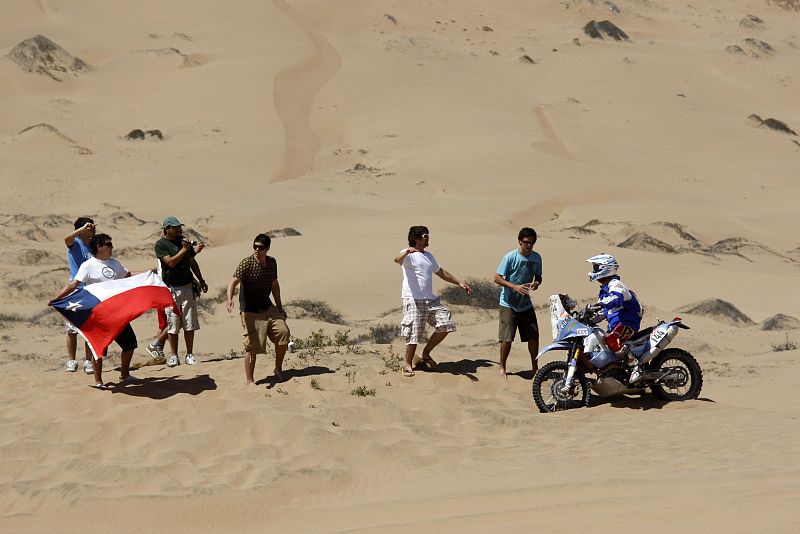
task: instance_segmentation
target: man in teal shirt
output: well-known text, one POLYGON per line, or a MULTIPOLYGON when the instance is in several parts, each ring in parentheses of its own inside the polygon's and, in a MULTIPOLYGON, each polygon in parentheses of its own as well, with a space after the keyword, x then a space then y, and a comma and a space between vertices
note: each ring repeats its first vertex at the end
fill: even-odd
POLYGON ((537 369, 536 357, 539 349, 539 329, 530 293, 538 288, 542 281, 542 257, 532 249, 537 239, 536 230, 525 226, 518 234, 518 248, 505 255, 494 276, 494 282, 502 287, 500 298, 499 331, 501 376, 506 377, 506 364, 516 332, 519 331, 520 340, 527 343, 531 359, 532 377, 537 369))

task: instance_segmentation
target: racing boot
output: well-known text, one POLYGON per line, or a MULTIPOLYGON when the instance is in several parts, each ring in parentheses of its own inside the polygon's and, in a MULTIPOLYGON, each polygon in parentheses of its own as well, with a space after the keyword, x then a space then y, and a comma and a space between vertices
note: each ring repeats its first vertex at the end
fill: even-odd
POLYGON ((640 361, 636 358, 629 354, 628 360, 628 364, 631 370, 629 380, 629 385, 634 385, 642 378, 643 374, 643 367, 640 361))

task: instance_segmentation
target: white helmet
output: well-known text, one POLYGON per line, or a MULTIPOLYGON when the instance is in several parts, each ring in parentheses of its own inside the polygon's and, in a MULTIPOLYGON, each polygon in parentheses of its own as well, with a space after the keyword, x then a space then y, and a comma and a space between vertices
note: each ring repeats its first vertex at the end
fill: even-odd
POLYGON ((588 273, 590 281, 595 281, 615 275, 619 266, 616 258, 608 254, 604 253, 585 260, 592 264, 592 272, 588 273))

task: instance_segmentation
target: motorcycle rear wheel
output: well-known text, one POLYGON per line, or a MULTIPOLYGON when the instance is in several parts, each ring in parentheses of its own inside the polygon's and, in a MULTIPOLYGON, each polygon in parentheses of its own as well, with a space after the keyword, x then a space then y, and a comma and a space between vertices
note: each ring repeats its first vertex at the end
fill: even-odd
POLYGON ((703 382, 702 370, 694 357, 687 351, 676 348, 668 348, 659 354, 653 361, 651 365, 653 369, 660 369, 674 367, 681 369, 686 374, 686 380, 682 383, 675 384, 661 383, 652 385, 651 390, 654 396, 660 400, 669 401, 680 401, 696 399, 701 391, 703 382))
POLYGON ((569 366, 566 361, 556 361, 544 365, 534 376, 532 384, 532 392, 535 403, 541 413, 548 413, 589 406, 590 389, 588 381, 582 373, 576 371, 571 386, 566 392, 560 390, 564 384, 569 366))

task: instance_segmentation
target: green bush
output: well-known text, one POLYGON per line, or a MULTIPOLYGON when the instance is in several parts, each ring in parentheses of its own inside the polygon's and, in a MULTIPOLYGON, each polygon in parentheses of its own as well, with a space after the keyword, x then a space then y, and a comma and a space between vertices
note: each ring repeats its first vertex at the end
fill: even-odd
POLYGON ((370 327, 369 332, 359 336, 358 340, 362 342, 369 342, 377 344, 389 344, 400 335, 400 326, 395 323, 384 323, 379 325, 370 327))
POLYGON ((289 302, 286 306, 294 306, 302 309, 311 317, 320 321, 335 324, 346 324, 341 314, 330 307, 326 302, 317 300, 305 299, 298 299, 289 302))
POLYGON ((441 291, 441 299, 451 304, 471 306, 484 309, 496 309, 499 305, 500 286, 491 281, 483 279, 467 279, 466 282, 472 289, 472 294, 468 295, 459 287, 452 284, 441 291))
POLYGON ((351 391, 351 395, 364 397, 369 396, 375 396, 375 389, 368 389, 363 385, 356 388, 351 391))
POLYGON ((787 333, 785 341, 779 344, 773 344, 772 347, 774 352, 793 350, 797 349, 798 347, 797 343, 789 339, 788 335, 787 333))
POLYGON ((301 339, 294 339, 295 346, 297 350, 308 349, 317 349, 332 345, 332 341, 330 337, 324 333, 324 329, 319 329, 319 330, 311 333, 307 338, 301 339))

